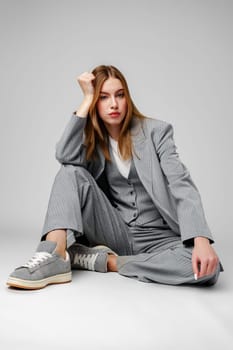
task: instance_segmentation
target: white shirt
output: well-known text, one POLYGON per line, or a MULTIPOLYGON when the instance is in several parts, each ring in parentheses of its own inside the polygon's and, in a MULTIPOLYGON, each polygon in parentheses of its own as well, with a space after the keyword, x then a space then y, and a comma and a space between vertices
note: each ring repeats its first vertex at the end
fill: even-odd
POLYGON ((116 162, 118 169, 122 175, 123 176, 127 179, 130 171, 131 162, 131 159, 123 160, 120 154, 118 147, 118 142, 115 140, 110 136, 109 137, 109 141, 113 152, 114 158, 116 162))

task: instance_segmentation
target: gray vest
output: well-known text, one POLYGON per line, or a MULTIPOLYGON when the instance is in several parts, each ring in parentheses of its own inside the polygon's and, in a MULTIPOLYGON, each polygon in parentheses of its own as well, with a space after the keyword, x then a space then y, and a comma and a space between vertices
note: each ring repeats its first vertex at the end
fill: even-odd
POLYGON ((133 159, 132 160, 129 175, 127 180, 119 171, 114 156, 110 147, 111 162, 106 162, 105 172, 109 187, 112 204, 116 207, 123 219, 128 225, 135 226, 156 227, 168 227, 166 223, 157 209, 151 198, 143 186, 138 176, 133 159))

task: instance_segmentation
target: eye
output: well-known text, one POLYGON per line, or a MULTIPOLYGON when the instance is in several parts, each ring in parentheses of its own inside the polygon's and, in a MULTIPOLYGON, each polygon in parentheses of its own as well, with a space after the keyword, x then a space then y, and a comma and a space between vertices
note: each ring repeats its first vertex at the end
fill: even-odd
POLYGON ((121 98, 123 98, 125 96, 123 92, 119 93, 116 95, 121 98))
POLYGON ((100 95, 99 99, 102 100, 106 99, 108 97, 105 95, 100 95))

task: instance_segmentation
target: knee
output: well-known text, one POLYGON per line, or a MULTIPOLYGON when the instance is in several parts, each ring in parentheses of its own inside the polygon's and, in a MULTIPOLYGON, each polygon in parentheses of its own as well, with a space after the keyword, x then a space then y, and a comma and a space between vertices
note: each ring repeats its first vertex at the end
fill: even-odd
POLYGON ((78 166, 70 164, 63 164, 60 169, 59 172, 64 175, 64 174, 68 176, 74 176, 79 182, 88 181, 91 176, 92 178, 92 176, 87 169, 82 166, 78 166))
POLYGON ((218 280, 221 269, 220 264, 219 264, 215 272, 215 273, 205 277, 203 281, 199 284, 201 284, 205 286, 212 286, 216 284, 218 280))
POLYGON ((86 183, 91 184, 95 181, 93 177, 89 171, 85 168, 82 166, 75 166, 74 169, 69 170, 74 173, 75 177, 76 180, 78 185, 86 183))

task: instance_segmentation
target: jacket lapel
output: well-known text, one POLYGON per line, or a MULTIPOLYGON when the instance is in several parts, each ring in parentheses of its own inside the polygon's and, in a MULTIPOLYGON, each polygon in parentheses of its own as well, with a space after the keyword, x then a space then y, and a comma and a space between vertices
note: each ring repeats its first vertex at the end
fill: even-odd
POLYGON ((152 199, 160 213, 170 225, 173 230, 179 233, 179 228, 175 202, 166 184, 165 176, 162 171, 160 165, 159 160, 155 148, 152 144, 149 136, 146 129, 143 125, 141 121, 134 117, 134 122, 132 126, 132 138, 134 149, 133 157, 136 169, 139 177, 144 187, 152 199))
POLYGON ((105 158, 102 151, 101 150, 100 146, 98 144, 97 148, 98 158, 99 156, 98 163, 95 165, 97 165, 97 169, 95 170, 98 170, 93 173, 95 173, 95 177, 97 180, 102 173, 103 173, 105 166, 105 158))

